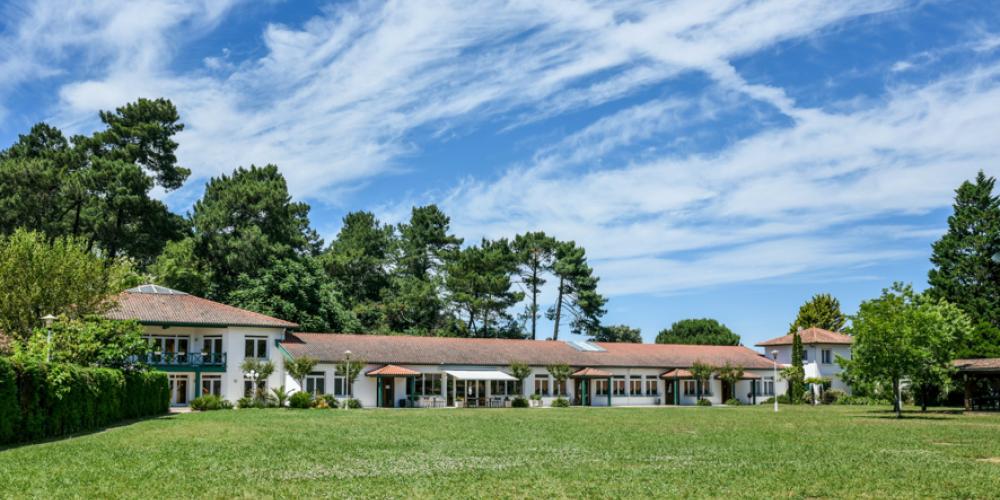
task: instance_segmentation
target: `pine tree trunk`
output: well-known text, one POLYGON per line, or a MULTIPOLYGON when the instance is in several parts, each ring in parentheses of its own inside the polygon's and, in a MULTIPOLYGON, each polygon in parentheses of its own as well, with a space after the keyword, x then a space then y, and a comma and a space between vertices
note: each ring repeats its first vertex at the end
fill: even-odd
POLYGON ((533 265, 532 274, 532 304, 531 308, 532 322, 532 340, 536 340, 537 309, 537 296, 538 292, 537 283, 538 267, 533 265))
POLYGON ((561 316, 562 301, 563 295, 564 279, 560 277, 556 304, 555 306, 556 308, 554 322, 555 320, 553 340, 558 340, 559 329, 561 316))

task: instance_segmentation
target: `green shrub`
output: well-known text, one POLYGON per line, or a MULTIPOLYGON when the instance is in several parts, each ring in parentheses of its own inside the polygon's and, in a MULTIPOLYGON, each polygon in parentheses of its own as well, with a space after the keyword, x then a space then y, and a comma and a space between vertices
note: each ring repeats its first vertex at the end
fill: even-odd
POLYGON ((515 408, 528 408, 530 405, 528 400, 523 397, 519 396, 514 398, 511 403, 511 406, 515 408))
POLYGON ((712 402, 707 399, 703 398, 699 399, 698 398, 696 405, 699 406, 712 406, 712 402))
POLYGON ((82 367, 68 364, 27 362, 23 363, 4 359, 0 363, 0 444, 30 441, 101 428, 126 418, 132 418, 163 413, 168 409, 168 399, 160 397, 168 392, 166 375, 141 372, 125 374, 118 369, 82 367))
POLYGON ((321 403, 325 405, 325 408, 335 409, 340 407, 340 403, 333 395, 329 394, 324 394, 316 399, 316 407, 320 407, 321 403))
POLYGON ((12 363, 5 358, 0 358, 0 443, 14 442, 20 423, 21 417, 17 386, 17 373, 12 363))
POLYGON ((834 404, 847 395, 844 391, 836 389, 827 389, 822 396, 822 404, 834 404))
POLYGON ((252 408, 256 406, 254 398, 248 397, 243 397, 237 400, 237 408, 252 408))
POLYGON ((731 398, 725 401, 725 405, 730 406, 738 406, 743 405, 741 401, 735 398, 731 398))
POLYGON ((356 399, 351 398, 346 400, 346 407, 350 409, 361 409, 362 405, 360 401, 356 399))
POLYGON ((312 408, 314 403, 312 395, 310 393, 303 391, 297 391, 289 397, 289 407, 299 409, 305 409, 312 408))
MULTIPOLYGON (((791 404, 789 399, 787 395, 780 395, 776 397, 779 404, 791 404)), ((763 402, 766 404, 773 404, 776 398, 770 397, 763 402)))
POLYGON ((844 405, 876 406, 885 406, 893 404, 891 400, 864 396, 845 396, 838 399, 835 404, 844 405))
POLYGON ((227 409, 232 407, 231 403, 222 399, 218 396, 209 394, 210 395, 205 395, 195 398, 190 402, 190 406, 193 410, 202 411, 210 411, 214 410, 227 409))
POLYGON ((551 406, 552 407, 565 408, 570 406, 569 402, 566 398, 558 397, 552 401, 551 406))
POLYGON ((540 401, 542 398, 540 394, 531 394, 530 397, 530 399, 536 401, 540 401))

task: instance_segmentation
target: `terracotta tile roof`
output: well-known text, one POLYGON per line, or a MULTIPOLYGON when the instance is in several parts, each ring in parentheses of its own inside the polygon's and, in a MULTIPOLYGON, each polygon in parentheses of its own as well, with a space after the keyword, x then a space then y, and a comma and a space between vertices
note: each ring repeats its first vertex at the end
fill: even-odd
POLYGON ((749 369, 766 369, 772 367, 772 362, 750 349, 742 346, 714 346, 614 343, 594 343, 603 350, 595 352, 579 350, 562 341, 539 341, 525 340, 401 336, 312 333, 287 334, 282 346, 294 357, 306 356, 326 362, 340 361, 347 350, 352 351, 352 357, 376 364, 471 365, 506 366, 516 361, 534 366, 561 364, 577 367, 689 367, 697 361, 718 365, 728 362, 749 369))
MULTIPOLYGON (((800 337, 803 344, 837 344, 848 345, 853 344, 853 337, 842 333, 828 331, 820 328, 812 327, 799 332, 800 337)), ((789 334, 776 338, 772 339, 756 344, 758 346, 771 346, 792 345, 793 341, 793 335, 789 334)))
POLYGON ((610 377, 614 374, 603 370, 588 367, 575 372, 570 377, 577 378, 587 378, 606 377, 610 377))
POLYGON ((690 371, 681 369, 674 369, 663 373, 660 377, 665 379, 680 378, 693 378, 693 375, 690 371))
POLYGON ((744 372, 742 376, 739 378, 742 380, 748 380, 759 379, 763 378, 760 375, 748 372, 744 372))
POLYGON ((984 358, 980 359, 958 359, 953 361, 953 364, 957 367, 960 372, 1000 372, 1000 358, 984 358))
POLYGON ((124 291, 114 298, 114 306, 104 315, 111 319, 126 320, 133 319, 145 324, 217 326, 235 326, 293 328, 299 326, 294 323, 212 301, 167 288, 154 285, 145 285, 124 291))
POLYGON ((420 375, 420 372, 394 365, 386 365, 384 366, 370 371, 366 373, 366 376, 399 376, 399 377, 420 375))

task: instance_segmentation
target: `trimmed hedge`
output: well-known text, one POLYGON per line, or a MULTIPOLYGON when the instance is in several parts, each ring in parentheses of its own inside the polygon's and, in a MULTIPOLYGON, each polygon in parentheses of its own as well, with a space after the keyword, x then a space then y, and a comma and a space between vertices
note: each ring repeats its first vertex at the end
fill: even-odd
POLYGON ((0 444, 25 442, 101 428, 123 419, 165 413, 169 406, 169 392, 166 374, 153 372, 124 374, 119 370, 104 368, 88 368, 67 364, 29 363, 24 365, 0 358, 0 444))

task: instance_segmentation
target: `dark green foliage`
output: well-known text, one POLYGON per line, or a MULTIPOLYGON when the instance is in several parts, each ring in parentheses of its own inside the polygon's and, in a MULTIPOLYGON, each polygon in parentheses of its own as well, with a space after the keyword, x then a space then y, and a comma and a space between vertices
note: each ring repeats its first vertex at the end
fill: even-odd
POLYGON ((305 409, 312 408, 314 403, 312 395, 310 393, 303 391, 298 391, 291 395, 289 399, 289 407, 299 409, 305 409))
POLYGON ((558 281, 556 302, 546 313, 548 319, 554 321, 553 340, 558 340, 559 328, 564 319, 564 312, 570 317, 569 326, 572 333, 593 336, 599 331, 601 318, 606 312, 604 308, 607 300, 597 292, 598 277, 594 276, 593 271, 587 261, 585 250, 571 241, 558 243, 555 253, 555 261, 553 265, 553 272, 558 281))
POLYGON ((846 397, 846 393, 844 391, 836 389, 828 389, 823 392, 822 397, 822 404, 837 404, 842 399, 846 397))
POLYGON ((346 407, 350 409, 361 409, 362 405, 360 401, 356 399, 351 398, 346 400, 346 407))
POLYGON ((555 252, 558 242, 543 232, 530 232, 523 235, 517 235, 512 244, 518 264, 518 273, 530 299, 524 314, 530 319, 531 340, 537 339, 537 320, 540 314, 538 299, 542 287, 546 282, 545 275, 552 272, 556 256, 555 252))
POLYGON ((168 211, 163 203, 150 197, 150 193, 157 184, 168 191, 180 187, 189 174, 188 170, 176 165, 174 134, 182 129, 176 109, 169 101, 141 99, 111 112, 101 112, 100 117, 106 128, 89 136, 75 136, 68 142, 59 130, 40 123, 0 155, 0 232, 11 233, 19 227, 42 231, 50 238, 69 236, 83 239, 89 248, 99 248, 108 260, 125 254, 145 265, 153 260, 167 241, 180 237, 183 229, 182 218, 168 211))
POLYGON ((1000 194, 994 194, 995 178, 986 176, 981 170, 973 182, 966 181, 957 190, 952 214, 948 220, 948 232, 934 244, 931 260, 934 267, 929 273, 929 295, 944 299, 962 309, 970 318, 974 327, 973 333, 963 340, 958 350, 957 357, 1000 357, 1000 256, 1000 206, 1000 194))
MULTIPOLYGON (((783 394, 777 396, 777 400, 779 404, 790 404, 790 400, 787 395, 783 394)), ((773 404, 775 400, 775 397, 770 397, 763 402, 766 404, 773 404)))
POLYGON ((791 358, 791 369, 784 371, 785 377, 788 381, 788 397, 793 403, 797 403, 801 402, 805 390, 803 356, 803 348, 800 334, 797 331, 793 333, 793 340, 791 358))
POLYGON ((511 407, 516 408, 528 408, 530 405, 528 399, 521 396, 517 396, 512 399, 511 403, 511 407))
POLYGON ((565 398, 561 397, 558 397, 551 402, 551 407, 556 408, 567 408, 570 406, 570 402, 565 398))
POLYGON ((800 307, 796 319, 790 324, 789 333, 793 333, 800 328, 805 329, 815 327, 835 332, 840 332, 846 324, 846 317, 841 311, 839 301, 830 294, 817 294, 800 307))
POLYGON ((670 328, 662 330, 658 333, 655 342, 659 344, 687 344, 710 345, 739 345, 740 337, 723 324, 713 319, 703 318, 705 319, 687 319, 678 321, 672 324, 670 328))
POLYGON ((461 250, 449 264, 446 284, 455 309, 464 322, 464 334, 473 337, 523 337, 523 333, 514 322, 509 310, 514 305, 524 298, 524 293, 514 290, 512 277, 517 267, 517 261, 506 239, 493 241, 484 239, 479 246, 471 246, 461 250))
POLYGON ((741 401, 735 398, 731 398, 726 400, 724 404, 727 406, 738 406, 743 405, 741 401))
POLYGON ((692 365, 690 369, 693 378, 699 382, 697 386, 696 395, 700 401, 703 393, 702 389, 702 385, 708 383, 713 375, 717 370, 717 368, 707 363, 699 361, 695 361, 692 365))
POLYGON ((705 407, 706 406, 712 406, 712 404, 710 400, 703 398, 701 398, 697 400, 696 405, 705 407))
POLYGON ((257 406, 255 398, 247 397, 241 397, 237 402, 237 408, 243 409, 246 408, 253 408, 257 406))
POLYGON ((641 330, 637 328, 633 328, 626 325, 613 325, 609 326, 601 326, 593 338, 594 341, 601 342, 615 342, 638 343, 642 343, 641 330))
POLYGON ((281 259, 273 262, 254 276, 243 274, 237 280, 236 289, 229 294, 227 304, 298 323, 303 331, 325 332, 329 331, 344 332, 357 332, 360 326, 353 314, 343 306, 339 292, 325 274, 317 258, 306 256, 295 259, 281 259))
POLYGON ((87 368, 66 364, 20 363, 0 358, 0 416, 4 417, 0 427, 0 444, 31 441, 97 429, 124 419, 165 413, 169 404, 166 374, 127 373, 107 368, 87 368))
POLYGON ((874 406, 885 406, 892 405, 893 401, 889 399, 877 398, 866 396, 845 396, 836 400, 834 404, 843 405, 874 406))
POLYGON ((331 394, 325 394, 316 398, 316 403, 317 407, 321 407, 320 402, 322 401, 326 406, 326 408, 334 409, 339 408, 340 404, 336 397, 331 394))
MULTIPOLYGON (((343 226, 323 256, 324 265, 328 274, 344 292, 345 305, 353 309, 368 303, 376 303, 381 299, 383 292, 389 286, 389 263, 395 239, 395 231, 393 227, 382 223, 370 212, 350 212, 343 219, 343 226)), ((366 329, 374 326, 365 324, 366 329)))
POLYGON ((8 443, 13 441, 19 428, 21 419, 18 395, 18 386, 17 373, 12 362, 6 358, 0 356, 0 443, 8 443))
POLYGON ((170 397, 167 373, 156 371, 134 371, 125 373, 125 393, 122 417, 128 419, 166 413, 169 409, 170 397))

